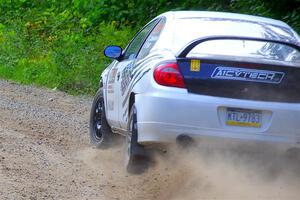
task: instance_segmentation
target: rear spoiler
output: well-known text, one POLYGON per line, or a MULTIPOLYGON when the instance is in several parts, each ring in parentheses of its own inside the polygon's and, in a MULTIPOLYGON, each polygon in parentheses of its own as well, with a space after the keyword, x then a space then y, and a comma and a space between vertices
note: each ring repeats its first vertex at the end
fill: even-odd
POLYGON ((207 36, 209 37, 205 37, 194 40, 191 42, 181 50, 177 57, 180 58, 185 58, 188 53, 196 46, 201 43, 208 41, 217 40, 245 40, 254 41, 271 42, 286 45, 291 47, 299 51, 300 53, 300 44, 290 42, 286 41, 275 40, 271 39, 259 38, 249 37, 231 36, 207 36))

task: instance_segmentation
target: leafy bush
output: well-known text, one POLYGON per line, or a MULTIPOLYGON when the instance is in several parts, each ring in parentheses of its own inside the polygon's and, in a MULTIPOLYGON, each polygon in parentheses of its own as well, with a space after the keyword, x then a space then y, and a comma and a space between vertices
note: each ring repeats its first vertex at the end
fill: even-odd
POLYGON ((94 93, 98 86, 99 76, 104 67, 108 65, 110 61, 102 55, 104 47, 110 44, 118 44, 124 47, 133 33, 132 28, 122 27, 116 28, 113 22, 109 23, 100 22, 95 29, 86 30, 82 21, 69 16, 67 11, 58 14, 50 13, 46 8, 42 13, 40 9, 28 9, 26 15, 14 17, 8 17, 0 23, 0 77, 15 80, 21 83, 30 84, 43 85, 52 88, 56 88, 74 94, 82 93, 89 94, 94 93))
POLYGON ((87 94, 93 94, 97 88, 100 74, 110 61, 102 55, 104 47, 110 44, 117 44, 124 47, 136 30, 155 16, 163 12, 171 10, 211 10, 235 12, 266 16, 285 21, 300 32, 300 0, 292 0, 288 1, 282 0, 265 1, 261 0, 246 1, 242 0, 169 0, 129 0, 125 1, 107 0, 0 0, 0 77, 15 80, 27 84, 36 84, 59 89, 74 94, 82 93, 87 94))

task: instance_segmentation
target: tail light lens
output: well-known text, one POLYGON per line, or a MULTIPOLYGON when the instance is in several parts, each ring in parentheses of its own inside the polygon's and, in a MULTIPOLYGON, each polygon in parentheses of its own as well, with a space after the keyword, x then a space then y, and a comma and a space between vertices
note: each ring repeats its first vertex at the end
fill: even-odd
POLYGON ((154 71, 154 78, 157 83, 161 85, 173 87, 185 88, 185 83, 184 85, 183 77, 179 71, 177 63, 169 63, 158 66, 154 71))

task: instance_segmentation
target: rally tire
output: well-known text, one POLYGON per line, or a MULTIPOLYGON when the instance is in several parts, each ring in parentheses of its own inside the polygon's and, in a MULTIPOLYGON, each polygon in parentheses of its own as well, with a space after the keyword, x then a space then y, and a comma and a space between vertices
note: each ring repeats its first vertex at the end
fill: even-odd
POLYGON ((107 121, 105 111, 105 107, 103 95, 103 89, 101 86, 97 92, 94 99, 91 110, 90 119, 90 140, 93 145, 97 148, 101 148, 101 149, 110 147, 114 143, 113 138, 115 134, 113 133, 112 132, 110 127, 107 121))
POLYGON ((138 143, 138 137, 137 116, 137 111, 135 105, 133 105, 130 112, 128 126, 128 130, 129 130, 125 140, 125 157, 124 159, 125 167, 128 173, 133 174, 140 174, 144 172, 149 166, 149 158, 143 146, 138 143))

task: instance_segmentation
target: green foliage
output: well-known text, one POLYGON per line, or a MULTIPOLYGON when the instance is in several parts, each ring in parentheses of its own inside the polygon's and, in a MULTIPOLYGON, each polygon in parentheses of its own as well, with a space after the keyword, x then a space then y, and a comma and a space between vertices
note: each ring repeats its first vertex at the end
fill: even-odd
POLYGON ((81 23, 63 23, 53 19, 63 19, 68 18, 66 12, 58 15, 45 17, 48 13, 34 13, 35 18, 26 16, 26 20, 19 18, 13 20, 9 19, 0 23, 0 77, 15 80, 21 83, 41 85, 51 88, 56 88, 74 94, 84 93, 87 94, 93 94, 98 86, 100 72, 109 64, 110 60, 104 57, 102 53, 106 45, 113 44, 118 44, 124 47, 133 33, 131 29, 126 27, 118 28, 112 23, 101 23, 97 25, 97 29, 87 31, 83 29, 81 23), (28 22, 27 18, 34 20, 28 22))
POLYGON ((290 25, 292 27, 299 33, 300 31, 300 0, 275 0, 271 1, 259 0, 246 1, 242 0, 236 0, 232 2, 230 11, 237 11, 241 13, 249 14, 268 17, 284 21, 290 25))
POLYGON ((105 46, 111 44, 116 44, 124 47, 132 36, 141 26, 160 13, 171 10, 211 10, 244 13, 265 16, 285 21, 299 32, 300 28, 300 0, 275 0, 271 1, 257 0, 248 1, 240 0, 131 0, 124 1, 114 0, 0 0, 0 77, 15 80, 27 84, 37 84, 66 91, 73 94, 83 93, 92 94, 97 90, 100 72, 111 62, 101 54, 105 46))

